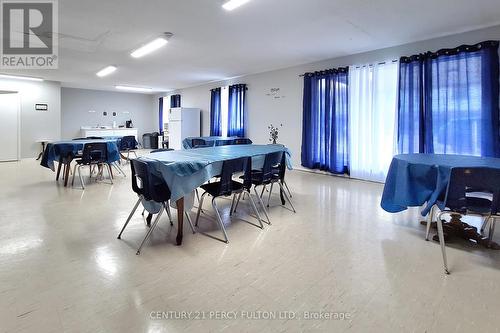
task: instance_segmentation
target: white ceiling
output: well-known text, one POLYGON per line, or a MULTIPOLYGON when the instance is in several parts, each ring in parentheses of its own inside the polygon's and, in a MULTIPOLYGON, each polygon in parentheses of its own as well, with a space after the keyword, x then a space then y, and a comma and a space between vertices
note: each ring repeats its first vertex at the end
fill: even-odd
POLYGON ((406 43, 500 24, 500 6, 498 0, 421 0, 417 1, 383 0, 254 0, 229 13, 221 8, 222 0, 60 0, 59 5, 60 48, 58 70, 44 70, 18 71, 18 74, 33 75, 61 82, 65 86, 98 89, 112 89, 116 84, 150 87, 160 91, 186 87, 237 76, 287 67, 406 43), (154 53, 139 59, 132 59, 129 54, 131 50, 167 31, 174 34, 167 46, 154 53), (110 64, 118 65, 118 71, 105 78, 97 78, 95 72, 110 64))

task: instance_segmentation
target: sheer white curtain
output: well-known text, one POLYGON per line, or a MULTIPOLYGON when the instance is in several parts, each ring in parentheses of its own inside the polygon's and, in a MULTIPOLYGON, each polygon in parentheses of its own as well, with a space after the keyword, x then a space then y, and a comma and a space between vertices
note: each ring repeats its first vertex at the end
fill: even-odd
POLYGON ((390 163, 395 151, 396 143, 396 138, 398 82, 398 62, 386 62, 388 63, 362 66, 350 66, 349 71, 349 103, 350 177, 379 182, 384 182, 390 163))

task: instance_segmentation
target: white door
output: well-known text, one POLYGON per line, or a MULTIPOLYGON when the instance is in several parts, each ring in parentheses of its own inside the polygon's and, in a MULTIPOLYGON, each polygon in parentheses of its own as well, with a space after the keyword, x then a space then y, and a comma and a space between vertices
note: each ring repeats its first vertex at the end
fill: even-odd
POLYGON ((12 161, 19 160, 19 111, 20 103, 18 93, 4 93, 0 92, 0 131, 2 137, 6 140, 1 149, 0 150, 0 161, 12 161))
POLYGON ((178 150, 182 149, 182 122, 178 121, 171 121, 169 124, 169 148, 176 150, 178 150))

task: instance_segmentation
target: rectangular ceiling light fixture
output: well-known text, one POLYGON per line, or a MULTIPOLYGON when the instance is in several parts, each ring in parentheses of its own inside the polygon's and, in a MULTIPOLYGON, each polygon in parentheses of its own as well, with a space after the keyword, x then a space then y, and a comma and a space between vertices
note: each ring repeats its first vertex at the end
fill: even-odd
POLYGON ((27 80, 32 81, 43 81, 43 79, 34 77, 21 76, 13 75, 4 74, 0 74, 0 78, 11 79, 27 80))
POLYGON ((164 46, 168 43, 168 40, 164 37, 159 37, 135 50, 131 53, 131 56, 135 58, 139 58, 155 51, 164 46))
POLYGON ((148 88, 138 87, 126 86, 118 85, 114 87, 119 90, 131 91, 138 92, 152 92, 152 88, 148 88))
POLYGON ((223 4, 222 6, 225 10, 230 11, 237 8, 250 1, 251 0, 230 0, 223 4))
POLYGON ((99 77, 103 77, 108 75, 116 71, 117 67, 115 66, 110 65, 102 69, 98 72, 95 74, 99 77))

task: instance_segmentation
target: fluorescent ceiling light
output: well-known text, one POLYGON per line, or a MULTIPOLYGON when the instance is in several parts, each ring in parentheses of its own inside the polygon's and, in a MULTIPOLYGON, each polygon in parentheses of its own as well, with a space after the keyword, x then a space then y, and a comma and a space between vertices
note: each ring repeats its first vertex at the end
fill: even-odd
POLYGON ((129 91, 142 92, 152 92, 152 89, 150 88, 137 87, 127 86, 118 85, 114 87, 116 88, 116 89, 129 91))
POLYGON ((152 52, 162 47, 168 43, 168 40, 164 37, 159 37, 139 48, 135 50, 131 53, 131 56, 135 58, 139 58, 152 52))
POLYGON ((97 76, 102 77, 106 76, 116 71, 117 67, 115 66, 110 65, 102 69, 98 72, 96 74, 97 76))
POLYGON ((4 74, 0 74, 0 78, 11 79, 27 80, 32 81, 43 81, 43 79, 34 77, 21 76, 11 75, 4 74))
POLYGON ((237 8, 250 1, 251 0, 230 0, 222 5, 222 7, 226 10, 230 11, 237 8))

